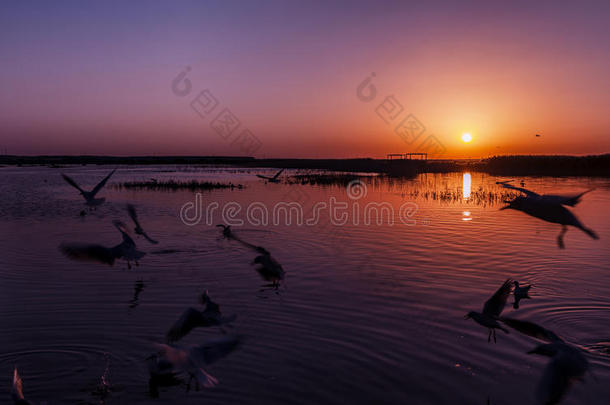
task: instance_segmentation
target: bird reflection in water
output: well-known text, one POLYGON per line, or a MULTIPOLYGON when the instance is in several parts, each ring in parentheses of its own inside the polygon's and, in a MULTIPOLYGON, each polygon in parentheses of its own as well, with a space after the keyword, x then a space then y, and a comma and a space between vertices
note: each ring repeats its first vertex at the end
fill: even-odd
POLYGON ((134 285, 134 292, 133 297, 129 302, 129 308, 132 309, 136 308, 139 304, 139 296, 140 294, 146 286, 143 281, 144 280, 137 280, 134 285))

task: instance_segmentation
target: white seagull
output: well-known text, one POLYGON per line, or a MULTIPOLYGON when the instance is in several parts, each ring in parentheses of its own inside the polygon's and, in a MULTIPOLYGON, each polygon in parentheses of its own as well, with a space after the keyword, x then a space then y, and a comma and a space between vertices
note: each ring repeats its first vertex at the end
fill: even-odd
POLYGON ((158 351, 153 355, 148 358, 148 364, 151 382, 158 381, 162 381, 175 376, 188 375, 189 377, 188 386, 194 378, 197 385, 197 390, 201 386, 208 388, 212 387, 218 384, 219 380, 206 372, 204 368, 225 357, 238 348, 243 339, 238 336, 224 336, 224 337, 207 342, 201 345, 189 347, 179 345, 167 344, 154 344, 158 351))
POLYGON ((257 177, 261 178, 273 183, 278 183, 279 181, 279 175, 286 169, 281 169, 281 170, 277 172, 274 176, 266 176, 264 175, 256 174, 257 177))
POLYGON ((136 266, 139 265, 138 260, 143 257, 146 253, 137 250, 135 242, 129 235, 125 226, 121 221, 116 220, 112 223, 121 233, 123 240, 121 243, 113 247, 108 247, 97 244, 77 243, 62 243, 59 248, 62 253, 72 260, 89 261, 94 261, 106 264, 113 265, 116 259, 122 259, 127 261, 128 268, 131 269, 131 261, 135 262, 136 266))
POLYGON ((74 187, 78 190, 85 200, 85 204, 91 208, 95 208, 105 202, 105 198, 95 198, 96 194, 102 189, 108 180, 114 173, 117 169, 113 170, 101 181, 90 191, 86 191, 81 188, 72 178, 62 173, 62 176, 66 182, 74 187))
POLYGON ((489 329, 488 342, 490 342, 493 333, 494 342, 496 342, 496 329, 499 329, 508 334, 508 330, 502 327, 498 321, 499 317, 505 306, 507 299, 510 294, 512 281, 511 279, 507 279, 491 298, 486 301, 481 313, 473 311, 470 311, 465 317, 465 319, 472 319, 479 324, 489 329))

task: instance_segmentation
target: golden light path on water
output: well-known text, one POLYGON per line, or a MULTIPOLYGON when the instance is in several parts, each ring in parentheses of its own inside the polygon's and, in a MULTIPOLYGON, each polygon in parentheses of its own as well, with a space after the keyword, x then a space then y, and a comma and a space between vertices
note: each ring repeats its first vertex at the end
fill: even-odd
MULTIPOLYGON (((463 176, 463 184, 462 188, 463 192, 463 200, 466 200, 465 201, 469 199, 471 195, 471 174, 469 173, 464 173, 463 176)), ((461 219, 464 221, 471 221, 472 219, 470 211, 463 211, 463 216, 465 216, 461 219)))

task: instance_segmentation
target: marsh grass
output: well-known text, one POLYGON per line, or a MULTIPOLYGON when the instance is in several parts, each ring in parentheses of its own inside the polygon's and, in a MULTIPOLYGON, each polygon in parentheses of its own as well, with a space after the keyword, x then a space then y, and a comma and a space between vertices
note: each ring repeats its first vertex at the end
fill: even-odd
POLYGON ((158 191, 176 191, 180 190, 199 191, 218 189, 242 189, 243 185, 239 184, 203 181, 194 180, 186 181, 178 181, 172 180, 162 181, 151 180, 147 181, 131 181, 113 184, 111 187, 115 189, 153 190, 158 191))

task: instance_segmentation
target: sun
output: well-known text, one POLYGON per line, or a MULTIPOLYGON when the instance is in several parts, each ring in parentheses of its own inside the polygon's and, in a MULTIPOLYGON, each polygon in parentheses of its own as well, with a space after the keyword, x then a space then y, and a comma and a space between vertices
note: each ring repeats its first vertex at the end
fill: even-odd
POLYGON ((463 142, 468 143, 472 141, 472 137, 470 133, 464 133, 461 138, 463 142))

